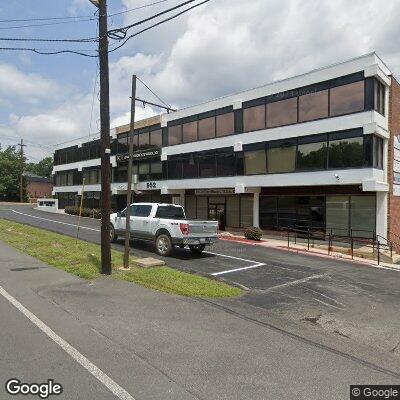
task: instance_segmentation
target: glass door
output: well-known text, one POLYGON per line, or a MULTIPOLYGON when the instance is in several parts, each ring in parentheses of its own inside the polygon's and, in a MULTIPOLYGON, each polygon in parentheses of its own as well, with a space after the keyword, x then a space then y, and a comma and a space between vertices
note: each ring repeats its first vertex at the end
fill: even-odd
POLYGON ((226 222, 225 221, 226 217, 225 216, 225 204, 209 204, 209 208, 208 219, 211 220, 218 221, 220 230, 224 230, 226 222))

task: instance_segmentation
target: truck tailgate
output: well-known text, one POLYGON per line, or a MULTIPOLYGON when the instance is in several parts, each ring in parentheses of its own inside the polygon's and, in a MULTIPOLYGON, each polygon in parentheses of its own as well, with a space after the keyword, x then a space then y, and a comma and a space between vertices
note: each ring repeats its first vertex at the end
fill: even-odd
POLYGON ((187 221, 187 222, 189 226, 189 235, 195 237, 216 236, 218 232, 218 222, 216 221, 187 221))

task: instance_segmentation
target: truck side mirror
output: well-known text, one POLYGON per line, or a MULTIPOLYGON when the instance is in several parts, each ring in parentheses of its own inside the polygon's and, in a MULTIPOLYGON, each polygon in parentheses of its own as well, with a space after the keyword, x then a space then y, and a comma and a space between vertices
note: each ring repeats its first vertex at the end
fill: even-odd
POLYGON ((117 217, 120 218, 122 217, 122 213, 121 212, 117 212, 117 217))

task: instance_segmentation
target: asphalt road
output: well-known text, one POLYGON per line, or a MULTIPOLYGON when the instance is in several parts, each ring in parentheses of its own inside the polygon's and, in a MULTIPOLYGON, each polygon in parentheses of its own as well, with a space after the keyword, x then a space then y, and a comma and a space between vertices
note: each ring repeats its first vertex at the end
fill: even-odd
POLYGON ((400 369, 394 365, 388 368, 347 355, 328 346, 304 339, 287 331, 232 311, 228 312, 222 305, 155 292, 127 282, 106 278, 88 282, 46 265, 16 251, 0 242, 0 311, 1 325, 0 348, 0 399, 30 399, 39 397, 27 396, 11 397, 5 393, 4 382, 11 378, 17 378, 24 382, 43 382, 50 378, 61 384, 64 390, 61 396, 49 398, 94 400, 101 399, 148 400, 240 399, 257 400, 286 398, 335 400, 349 398, 349 384, 400 384, 400 369))
MULTIPOLYGON (((372 348, 395 357, 399 356, 400 324, 398 317, 400 310, 399 272, 374 268, 340 260, 316 257, 263 247, 236 243, 220 240, 201 257, 192 255, 188 249, 177 249, 173 256, 166 260, 170 266, 218 276, 226 280, 249 288, 247 294, 239 299, 218 302, 218 306, 236 311, 245 316, 256 314, 258 320, 269 319, 275 316, 294 323, 295 329, 301 331, 309 329, 336 336, 342 346, 348 346, 354 343, 365 346, 365 354, 372 348)), ((0 205, 0 217, 35 226, 75 237, 77 218, 73 216, 44 213, 36 210, 29 206, 14 206, 0 205)), ((92 219, 82 219, 80 237, 85 240, 99 243, 100 222, 92 219)), ((156 256, 151 244, 137 241, 133 243, 132 252, 139 256, 156 256)), ((112 246, 118 249, 123 250, 123 241, 112 246)), ((357 349, 358 355, 364 351, 357 349)))

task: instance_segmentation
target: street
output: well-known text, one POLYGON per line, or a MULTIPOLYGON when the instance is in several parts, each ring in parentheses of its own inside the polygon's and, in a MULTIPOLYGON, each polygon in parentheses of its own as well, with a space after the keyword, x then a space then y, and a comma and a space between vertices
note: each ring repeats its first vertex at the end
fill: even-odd
MULTIPOLYGON (((12 249, 2 244, 0 262, 1 273, 0 286, 105 374, 117 385, 136 399, 156 398, 211 399, 319 398, 328 399, 347 398, 350 383, 400 383, 400 365, 396 353, 388 348, 396 338, 398 303, 397 272, 266 248, 221 241, 201 258, 179 249, 167 262, 169 266, 209 274, 224 273, 217 276, 251 289, 239 299, 219 300, 194 299, 166 295, 124 282, 105 279, 89 282, 52 268, 47 268, 25 255, 13 256, 12 249)), ((15 376, 26 382, 44 382, 51 377, 64 386, 64 392, 60 398, 112 398, 108 388, 74 360, 49 337, 38 329, 14 306, 4 296, 0 296, 2 322, 1 367, 3 381, 15 376)), ((39 212, 28 206, 1 207, 0 217, 28 224, 72 236, 76 234, 76 217, 39 212)), ((82 219, 80 238, 95 242, 99 240, 99 221, 82 219)), ((133 254, 155 257, 151 245, 135 241, 133 254)), ((122 250, 122 242, 114 246, 122 250)))

